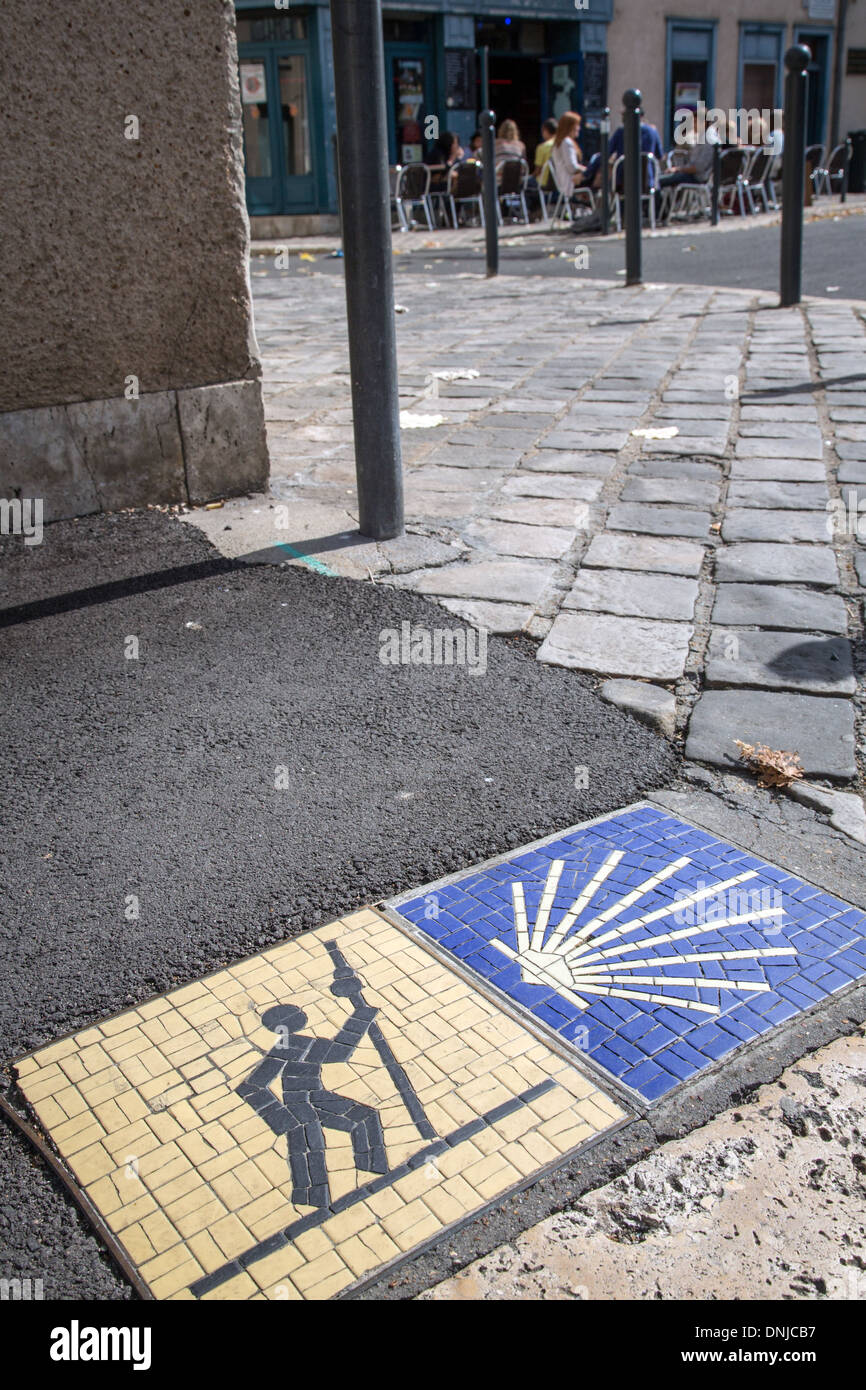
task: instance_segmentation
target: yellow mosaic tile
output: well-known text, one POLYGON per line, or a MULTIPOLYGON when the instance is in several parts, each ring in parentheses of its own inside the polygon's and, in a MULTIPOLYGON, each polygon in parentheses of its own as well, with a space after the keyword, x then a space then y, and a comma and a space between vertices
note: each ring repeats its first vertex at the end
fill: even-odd
POLYGON ((19 1085, 83 1190, 156 1299, 328 1299, 414 1249, 625 1118, 618 1105, 592 1082, 373 910, 364 910, 43 1049, 17 1063, 19 1085))

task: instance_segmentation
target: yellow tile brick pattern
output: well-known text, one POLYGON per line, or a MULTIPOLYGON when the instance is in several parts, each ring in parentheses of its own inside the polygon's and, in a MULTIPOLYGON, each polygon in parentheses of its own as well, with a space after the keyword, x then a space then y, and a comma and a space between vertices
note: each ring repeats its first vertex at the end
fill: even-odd
MULTIPOLYGON (((19 1084, 80 1185, 157 1299, 191 1298, 190 1285, 314 1210, 293 1204, 286 1144, 235 1090, 276 1042, 259 1017, 272 1004, 293 1003, 308 1015, 304 1034, 331 1039, 350 1014, 350 1002, 329 992, 335 969, 324 943, 333 940, 362 981, 365 1001, 377 1009, 377 1022, 439 1136, 445 1136, 545 1081, 552 1089, 310 1229, 203 1295, 207 1299, 326 1299, 426 1241, 620 1120, 624 1113, 596 1085, 374 911, 366 909, 39 1051, 18 1063, 19 1084)), ((373 1042, 365 1035, 348 1062, 324 1065, 322 1079, 327 1089, 377 1108, 382 1120, 389 1166, 393 1170, 425 1146, 373 1042)), ((332 1202, 371 1181, 375 1175, 356 1171, 349 1134, 326 1130, 326 1160, 332 1202)))

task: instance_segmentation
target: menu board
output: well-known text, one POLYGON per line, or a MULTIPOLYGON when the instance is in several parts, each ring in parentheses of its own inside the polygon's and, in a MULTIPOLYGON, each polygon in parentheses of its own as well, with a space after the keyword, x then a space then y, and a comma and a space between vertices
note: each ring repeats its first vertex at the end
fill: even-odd
POLYGON ((474 50, 460 49, 445 50, 445 72, 446 106, 450 109, 474 111, 476 107, 476 64, 474 50))
POLYGON ((583 103, 584 115, 601 115, 608 104, 607 98, 608 54, 592 52, 584 54, 583 93, 583 103))

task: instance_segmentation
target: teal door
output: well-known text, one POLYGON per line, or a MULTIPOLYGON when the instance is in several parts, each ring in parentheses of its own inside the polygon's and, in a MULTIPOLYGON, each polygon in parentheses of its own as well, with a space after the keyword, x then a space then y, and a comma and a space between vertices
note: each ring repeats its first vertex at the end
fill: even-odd
POLYGON ((240 44, 239 57, 246 181, 247 206, 250 215, 279 215, 317 211, 315 119, 307 45, 282 43, 260 45, 240 44))
POLYGON ((825 138, 829 90, 830 52, 831 32, 807 27, 799 27, 796 32, 795 43, 808 45, 813 56, 807 71, 808 78, 806 107, 807 144, 824 144, 825 138))

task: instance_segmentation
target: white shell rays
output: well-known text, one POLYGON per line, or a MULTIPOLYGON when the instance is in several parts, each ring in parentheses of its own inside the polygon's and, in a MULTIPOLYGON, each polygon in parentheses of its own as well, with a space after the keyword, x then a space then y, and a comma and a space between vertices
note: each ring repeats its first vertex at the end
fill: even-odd
POLYGON ((531 936, 522 881, 512 884, 517 951, 495 937, 489 944, 519 964, 523 982, 551 987, 582 1010, 588 1008, 594 996, 611 996, 674 1006, 706 1014, 720 1014, 720 1005, 655 991, 688 988, 699 993, 727 990, 749 993, 770 991, 769 983, 714 979, 701 974, 659 975, 640 972, 701 962, 753 961, 796 956, 796 950, 791 946, 697 952, 661 956, 645 948, 716 933, 722 929, 782 915, 784 908, 778 905, 725 915, 720 919, 656 935, 645 929, 652 923, 690 909, 704 900, 732 890, 758 875, 753 869, 674 899, 663 907, 605 930, 606 925, 692 861, 687 858, 677 858, 579 927, 577 921, 623 856, 622 851, 611 852, 553 929, 549 929, 551 912, 565 860, 556 860, 550 866, 531 936), (640 940, 625 942, 623 938, 641 932, 640 940))

